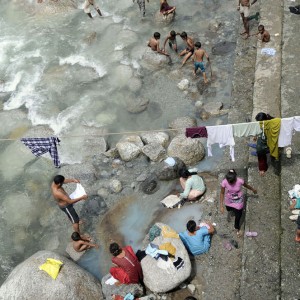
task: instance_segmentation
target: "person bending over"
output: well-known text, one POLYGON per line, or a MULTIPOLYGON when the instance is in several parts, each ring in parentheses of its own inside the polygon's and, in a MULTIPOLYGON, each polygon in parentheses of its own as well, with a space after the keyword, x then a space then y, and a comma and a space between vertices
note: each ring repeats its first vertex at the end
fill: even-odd
POLYGON ((139 283, 143 280, 143 275, 141 266, 131 246, 127 246, 122 248, 115 242, 110 245, 109 249, 111 254, 113 255, 112 262, 116 267, 110 267, 110 273, 114 278, 118 280, 118 284, 117 282, 116 285, 124 284, 139 283))
POLYGON ((268 31, 266 29, 265 31, 264 25, 259 25, 258 28, 258 32, 252 35, 256 35, 256 36, 260 35, 259 38, 262 42, 266 43, 270 41, 270 35, 268 31))
POLYGON ((186 226, 187 230, 184 232, 179 233, 180 238, 187 249, 192 255, 199 255, 208 252, 209 249, 211 244, 211 239, 210 235, 214 233, 214 229, 213 225, 209 222, 208 222, 203 226, 197 226, 195 221, 193 220, 189 220, 186 226))
POLYGON ((77 232, 73 232, 73 233, 71 236, 71 237, 73 241, 73 246, 74 250, 78 252, 82 252, 93 247, 97 249, 100 247, 96 244, 91 243, 91 238, 83 236, 79 236, 81 235, 77 232))

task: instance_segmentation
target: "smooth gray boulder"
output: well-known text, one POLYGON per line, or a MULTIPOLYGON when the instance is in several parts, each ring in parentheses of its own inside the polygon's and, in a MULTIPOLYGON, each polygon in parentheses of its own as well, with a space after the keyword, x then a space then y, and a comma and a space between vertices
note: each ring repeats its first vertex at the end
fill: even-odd
POLYGON ((177 118, 170 123, 169 126, 171 129, 175 129, 175 130, 171 132, 175 132, 177 134, 185 133, 185 129, 191 127, 195 127, 197 126, 197 122, 195 118, 189 117, 180 117, 182 118, 177 118))
POLYGON ((169 62, 169 58, 167 56, 159 54, 148 47, 145 51, 143 55, 141 63, 143 67, 148 68, 146 69, 155 70, 160 69, 161 67, 169 62))
POLYGON ((171 166, 166 163, 163 161, 158 164, 156 164, 155 169, 155 173, 159 180, 168 181, 168 180, 172 180, 178 178, 179 178, 179 170, 187 168, 184 162, 179 158, 178 157, 174 157, 175 162, 176 162, 174 166, 171 166))
POLYGON ((149 99, 144 98, 140 97, 136 97, 133 95, 132 97, 128 97, 125 102, 126 104, 126 110, 131 113, 139 113, 147 109, 147 107, 149 103, 149 99))
POLYGON ((123 297, 128 293, 130 293, 138 297, 142 296, 143 294, 143 288, 141 284, 123 284, 118 286, 116 285, 109 285, 105 283, 111 276, 110 272, 102 278, 101 283, 102 287, 102 291, 106 299, 111 299, 111 295, 114 294, 119 295, 123 297))
POLYGON ((185 135, 181 134, 181 135, 176 136, 171 142, 167 150, 168 155, 172 157, 177 157, 181 159, 185 164, 190 165, 194 165, 203 159, 205 155, 205 149, 204 147, 198 139, 187 138, 185 135))
POLYGON ((164 147, 166 147, 168 144, 169 140, 169 136, 167 133, 163 132, 145 132, 147 133, 142 133, 141 136, 142 141, 146 144, 155 143, 159 144, 164 147))
POLYGON ((53 300, 61 299, 68 300, 80 299, 87 300, 96 300, 103 299, 102 291, 100 283, 96 278, 65 257, 56 253, 48 251, 39 251, 20 264, 14 269, 0 288, 0 299, 4 300, 19 299, 25 300, 26 299, 30 300, 34 299, 53 300), (64 263, 56 279, 52 279, 45 271, 39 270, 39 266, 46 262, 47 257, 59 260, 64 263))
POLYGON ((166 151, 164 147, 159 144, 155 143, 151 143, 146 145, 142 148, 142 151, 151 161, 158 162, 162 160, 166 157, 166 151))
MULTIPOLYGON (((153 243, 159 246, 165 243, 171 243, 176 249, 175 260, 179 257, 183 259, 184 265, 182 268, 178 269, 174 266, 172 261, 170 266, 167 270, 159 267, 159 262, 154 258, 149 255, 142 259, 141 264, 143 271, 144 279, 144 283, 146 287, 150 290, 155 293, 164 293, 172 290, 177 287, 189 277, 191 273, 191 264, 189 256, 187 251, 180 238, 176 238, 164 237, 161 235, 154 239, 152 243, 153 243)), ((144 249, 149 243, 149 239, 147 235, 143 242, 144 249)), ((160 228, 167 225, 160 223, 155 223, 160 228)))

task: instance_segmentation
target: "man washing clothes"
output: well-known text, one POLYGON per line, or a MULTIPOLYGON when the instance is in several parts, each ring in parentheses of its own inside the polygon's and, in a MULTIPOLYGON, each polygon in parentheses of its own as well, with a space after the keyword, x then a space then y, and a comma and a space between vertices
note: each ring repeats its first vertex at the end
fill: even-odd
POLYGON ((72 223, 74 232, 78 232, 80 234, 79 224, 83 223, 79 221, 79 217, 76 212, 73 206, 73 204, 74 204, 82 200, 86 200, 88 196, 84 195, 74 199, 71 199, 62 186, 67 183, 79 183, 79 179, 65 179, 65 177, 61 175, 56 175, 53 180, 53 183, 51 184, 51 188, 53 196, 57 202, 58 205, 61 210, 64 211, 72 223))

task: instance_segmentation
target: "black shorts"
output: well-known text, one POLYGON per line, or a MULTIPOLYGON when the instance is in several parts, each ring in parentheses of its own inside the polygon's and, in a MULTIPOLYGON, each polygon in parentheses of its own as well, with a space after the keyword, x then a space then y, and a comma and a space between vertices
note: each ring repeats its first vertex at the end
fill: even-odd
POLYGON ((73 206, 73 204, 71 204, 65 207, 60 207, 61 210, 64 211, 72 223, 73 224, 79 223, 79 217, 76 212, 73 206))
POLYGON ((300 213, 299 215, 296 222, 297 224, 297 229, 300 230, 300 213))

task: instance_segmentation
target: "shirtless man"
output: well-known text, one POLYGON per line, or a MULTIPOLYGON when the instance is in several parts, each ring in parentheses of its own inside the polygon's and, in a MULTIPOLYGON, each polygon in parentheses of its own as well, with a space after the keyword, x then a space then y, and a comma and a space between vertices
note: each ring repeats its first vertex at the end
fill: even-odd
POLYGON ((270 35, 268 31, 266 30, 265 29, 263 25, 259 25, 258 28, 258 32, 252 35, 258 35, 256 36, 260 35, 259 39, 263 42, 266 43, 270 41, 270 35))
POLYGON ((173 29, 166 38, 164 42, 163 50, 165 53, 165 47, 167 42, 169 41, 169 44, 170 48, 171 48, 177 53, 178 50, 177 47, 176 35, 179 35, 179 33, 176 33, 173 29))
POLYGON ((81 235, 77 232, 73 232, 73 233, 71 236, 71 237, 73 241, 73 246, 74 250, 78 252, 82 252, 93 247, 97 249, 100 247, 96 244, 91 243, 91 239, 87 237, 83 236, 79 236, 81 235))
POLYGON ((58 205, 61 210, 64 211, 72 223, 74 231, 80 233, 79 226, 79 222, 80 224, 79 218, 74 208, 73 209, 73 204, 74 204, 82 200, 86 200, 88 195, 84 195, 80 197, 73 199, 71 199, 62 186, 63 184, 68 183, 79 183, 79 180, 75 179, 65 179, 65 177, 61 175, 56 175, 53 180, 53 183, 51 184, 51 188, 53 196, 57 202, 58 205))
POLYGON ((208 80, 205 71, 205 67, 203 61, 204 54, 207 59, 209 63, 210 60, 209 57, 205 50, 201 48, 201 44, 200 42, 196 42, 195 45, 196 50, 195 50, 193 58, 194 62, 194 76, 196 76, 196 73, 199 67, 203 75, 204 81, 206 83, 208 83, 208 80))
POLYGON ((186 43, 187 47, 187 48, 182 51, 179 55, 181 56, 185 55, 183 60, 182 63, 181 67, 185 64, 188 59, 193 55, 194 51, 194 42, 192 38, 188 36, 186 32, 182 32, 180 35, 180 36, 185 43, 186 43))
POLYGON ((148 45, 152 50, 160 54, 167 56, 169 56, 169 54, 163 50, 161 49, 160 49, 159 45, 160 33, 156 32, 155 32, 153 37, 149 39, 148 45))
POLYGON ((250 5, 250 0, 239 0, 239 2, 237 10, 240 11, 245 31, 240 34, 242 35, 246 35, 245 38, 246 39, 250 36, 249 21, 248 19, 250 11, 250 6, 257 2, 257 0, 253 0, 251 4, 250 5))
POLYGON ((93 6, 96 11, 97 11, 100 16, 102 16, 102 14, 100 10, 100 9, 95 2, 95 0, 85 0, 84 5, 84 11, 92 20, 93 18, 91 14, 91 10, 90 6, 93 6))

